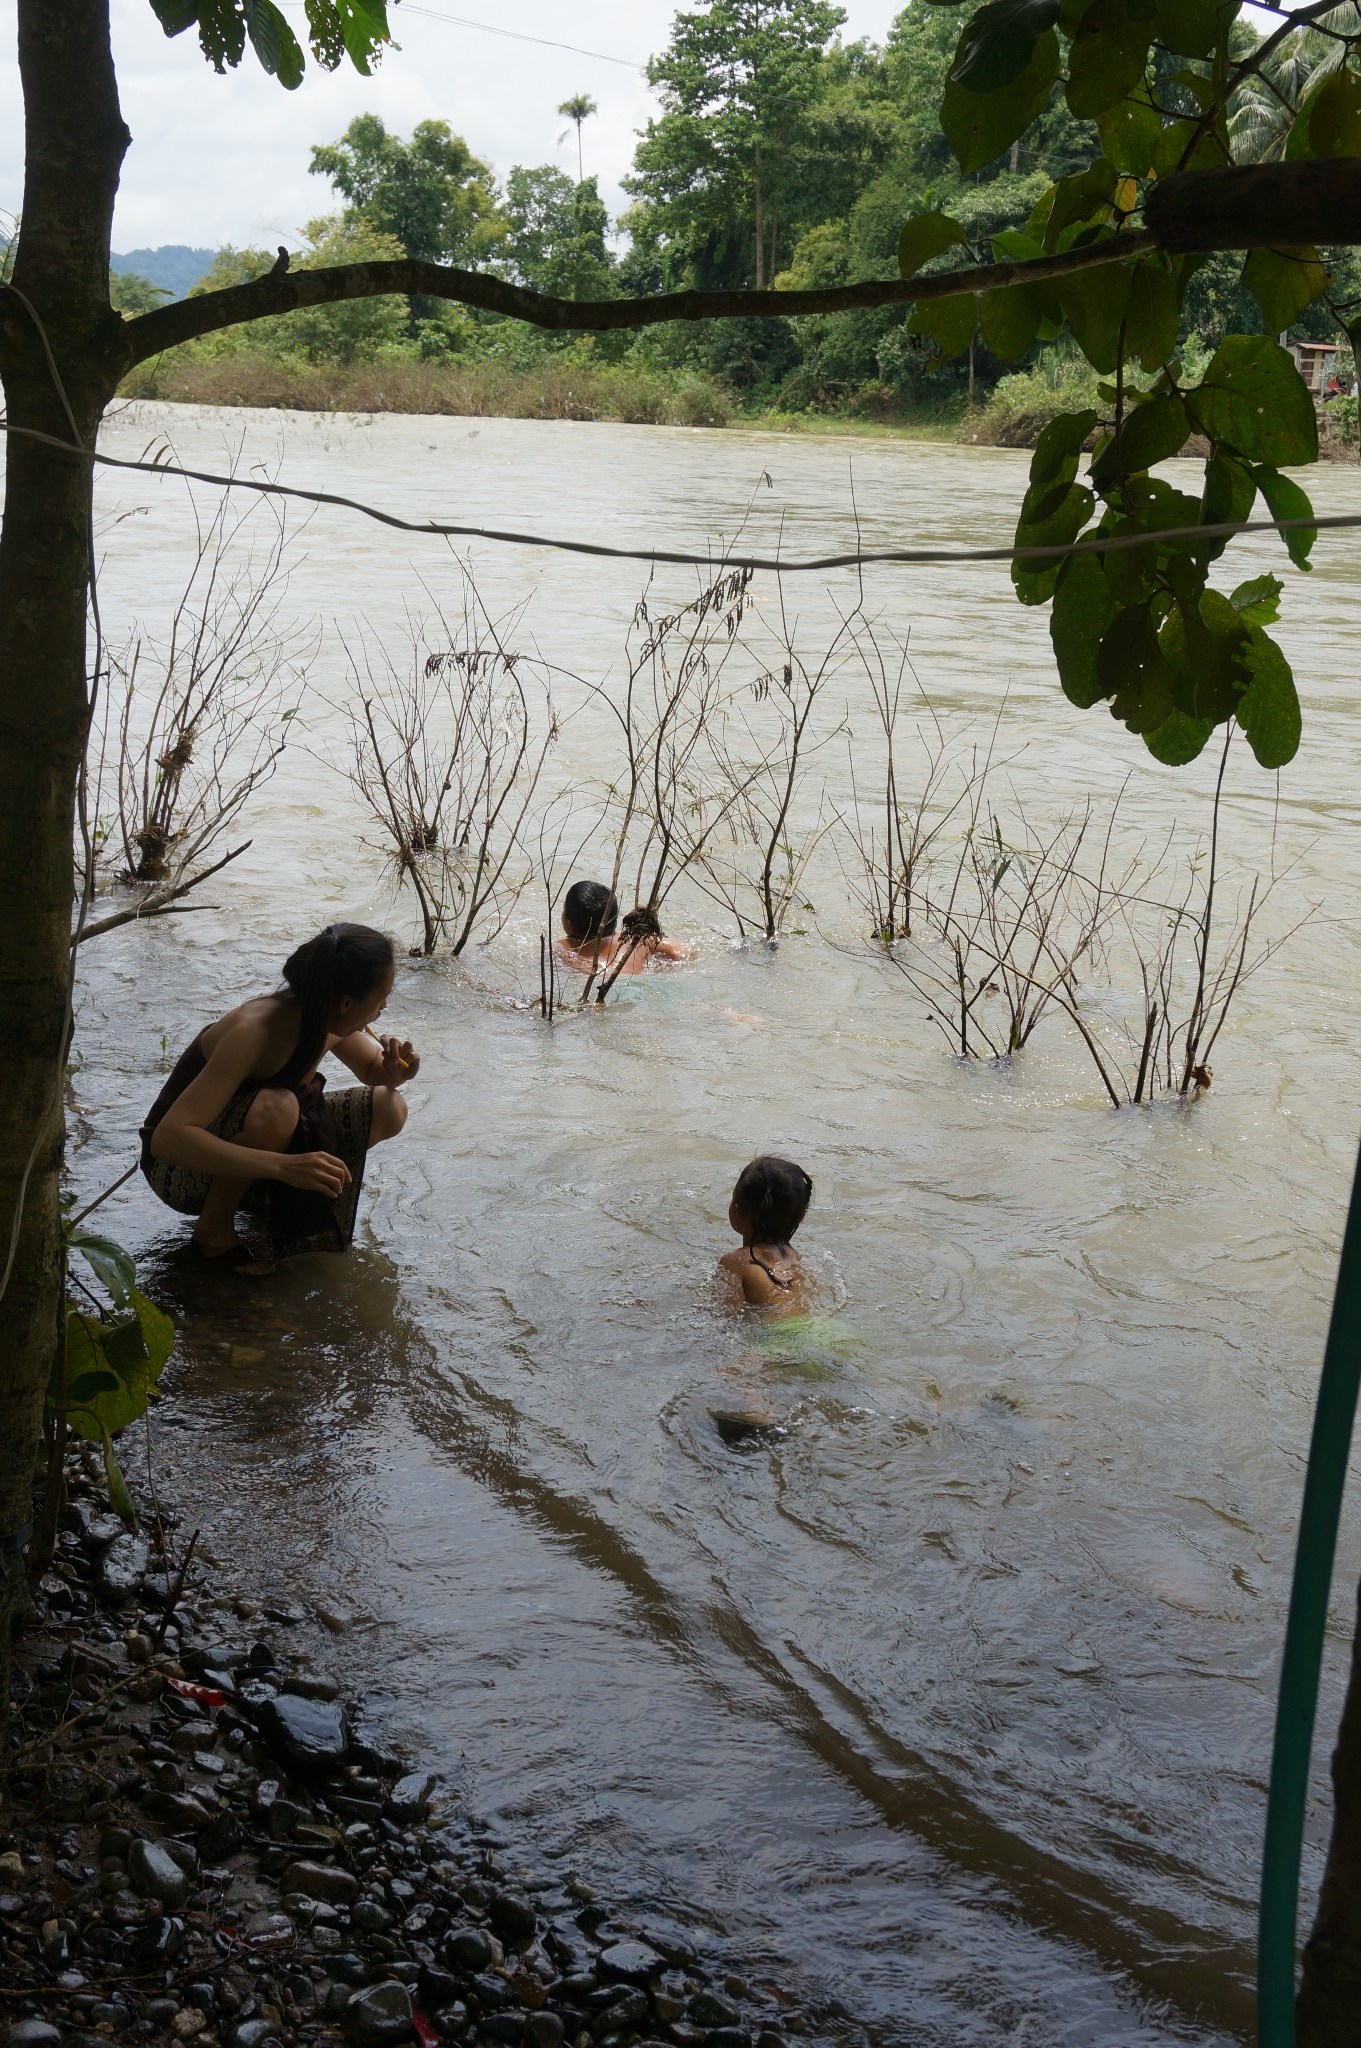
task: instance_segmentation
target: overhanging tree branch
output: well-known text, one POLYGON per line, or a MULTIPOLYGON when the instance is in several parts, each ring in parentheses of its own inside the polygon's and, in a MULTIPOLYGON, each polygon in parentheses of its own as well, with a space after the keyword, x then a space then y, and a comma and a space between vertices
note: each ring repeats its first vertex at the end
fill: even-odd
POLYGON ((383 295, 413 295, 452 301, 557 331, 617 331, 712 318, 799 317, 938 300, 1066 277, 1161 250, 1167 253, 1361 243, 1361 157, 1196 170, 1155 182, 1147 198, 1145 227, 1026 261, 1005 261, 907 279, 872 279, 825 290, 684 291, 642 299, 575 301, 545 295, 484 273, 409 259, 360 263, 277 274, 177 302, 125 322, 117 340, 127 368, 179 344, 231 327, 305 308, 383 295))
POLYGON ((834 289, 795 291, 756 290, 686 291, 639 299, 576 301, 552 297, 486 274, 411 259, 367 262, 286 273, 190 298, 127 321, 121 333, 129 367, 180 343, 230 327, 308 307, 382 295, 415 295, 454 301, 553 330, 614 331, 709 318, 791 316, 832 313, 930 300, 1065 276, 1149 252, 1155 245, 1153 235, 1136 230, 1079 248, 1029 260, 1002 262, 925 277, 867 280, 834 289))

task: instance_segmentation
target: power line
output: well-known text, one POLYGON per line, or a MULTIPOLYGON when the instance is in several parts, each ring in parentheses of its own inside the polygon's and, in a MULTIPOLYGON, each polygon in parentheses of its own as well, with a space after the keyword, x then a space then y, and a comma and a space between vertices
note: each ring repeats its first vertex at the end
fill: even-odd
POLYGON ((604 53, 461 16, 447 14, 425 6, 413 4, 413 0, 402 0, 401 16, 413 15, 499 37, 516 40, 564 51, 617 65, 645 75, 648 66, 608 53, 604 53))
POLYGON ((393 529, 422 536, 483 540, 499 544, 542 548, 588 556, 669 565, 753 569, 783 574, 884 565, 915 566, 1012 562, 1053 562, 1074 555, 1119 553, 1130 549, 1180 540, 1208 541, 1250 533, 1335 530, 1361 527, 1361 513, 1221 522, 1111 535, 1095 535, 1069 543, 965 549, 945 548, 880 549, 798 559, 744 555, 722 548, 705 552, 621 547, 545 535, 428 520, 410 520, 348 496, 240 476, 188 469, 172 463, 114 457, 69 443, 35 429, 14 426, 0 418, 0 430, 48 446, 89 463, 120 470, 175 477, 214 486, 350 510, 393 529))

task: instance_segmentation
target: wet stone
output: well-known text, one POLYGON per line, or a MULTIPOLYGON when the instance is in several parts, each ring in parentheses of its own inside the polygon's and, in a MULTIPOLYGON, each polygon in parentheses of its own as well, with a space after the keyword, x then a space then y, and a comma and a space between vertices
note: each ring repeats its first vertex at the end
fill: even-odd
POLYGON ((719 2028, 736 2025, 741 2019, 740 2009, 732 2000, 715 1991, 707 1989, 696 1994, 690 2003, 690 2017, 696 2024, 708 2028, 719 2028))
POLYGON ((299 1860, 287 1866, 282 1875, 282 1889, 287 1893, 296 1893, 332 1904, 347 1904, 356 1899, 359 1887, 357 1879, 349 1872, 337 1866, 299 1860))
POLYGON ((709 2030, 706 2035, 706 2048, 751 2048, 751 2036, 746 2026, 734 2025, 709 2030))
POLYGON ((403 1985, 388 1981, 354 1993, 347 2002, 342 2017, 344 2031, 359 2048, 384 2048, 384 2044, 405 2041, 412 2032, 412 2007, 409 1994, 403 1985))
POLYGON ((445 1959, 455 1967, 471 1972, 483 1971, 491 1964, 493 1952, 489 1937, 479 1928, 463 1928, 454 1933, 445 1944, 445 1959))
POLYGON ((32 2017, 21 2020, 10 2026, 0 2038, 4 2048, 57 2048, 63 2038, 57 2027, 38 2017, 32 2017))
POLYGON ((263 2018, 255 2018, 241 2022, 229 2035, 230 2048, 264 2048, 264 2044, 278 2040, 278 2036, 272 2022, 263 2018))
POLYGON ((190 1892, 190 1880, 176 1861, 160 1843, 135 1840, 128 1854, 128 1872, 132 1886, 143 1898, 156 1899, 172 1910, 184 1904, 190 1892))
POLYGON ((593 2017, 590 2026, 593 2037, 599 2040, 608 2034, 636 2030, 650 2019, 650 2008, 645 1993, 632 1987, 621 1997, 593 2017))
POLYGON ((599 1958, 600 1967, 611 1976, 636 1983, 645 1982, 664 1968, 663 1958, 645 1943, 634 1941, 622 1941, 604 1949, 599 1958))
POLYGON ((342 1767, 350 1745, 348 1723, 339 1703, 307 1700, 293 1695, 284 1694, 263 1699, 257 1706, 256 1716, 260 1734, 267 1747, 287 1768, 302 1776, 326 1775, 342 1767))
POLYGON ((96 1582, 101 1595, 117 1605, 132 1597, 144 1580, 149 1564, 149 1547, 145 1537, 124 1532, 109 1545, 100 1562, 96 1582))
POLYGON ((524 2024, 524 2037, 530 2048, 559 2048, 564 2038, 564 2022, 558 2014, 547 2010, 527 2014, 524 2024))
POLYGON ((425 1811, 436 1782, 434 1775, 419 1772, 404 1775, 397 1781, 387 1799, 387 1811, 394 1820, 403 1821, 418 1819, 425 1811))
POLYGON ((500 1891, 493 1894, 489 1904, 489 1916, 498 1933, 512 1942, 523 1942, 532 1939, 537 1927, 537 1919, 533 1908, 523 1899, 510 1892, 500 1891))

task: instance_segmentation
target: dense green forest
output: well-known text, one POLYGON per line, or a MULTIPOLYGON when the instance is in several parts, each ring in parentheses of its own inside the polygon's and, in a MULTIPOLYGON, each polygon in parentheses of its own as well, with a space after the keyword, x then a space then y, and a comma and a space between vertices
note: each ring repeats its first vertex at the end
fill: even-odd
MULTIPOLYGON (((593 177, 572 178, 553 165, 514 166, 503 185, 443 119, 427 119, 405 140, 366 114, 310 160, 340 208, 307 224, 296 266, 402 254, 489 269, 526 286, 573 299, 687 288, 822 286, 897 273, 900 227, 921 209, 946 210, 971 239, 942 262, 1005 255, 1057 182, 1083 169, 1099 148, 1093 127, 1068 111, 1060 88, 1024 141, 975 173, 961 174, 938 116, 960 30, 961 10, 910 0, 882 46, 840 40, 845 11, 827 0, 708 0, 675 16, 671 43, 648 67, 660 110, 639 138, 622 216, 611 222, 593 177)), ((1021 441, 1096 381, 1070 341, 1029 343, 1013 360, 1004 332, 955 337, 899 308, 797 320, 719 321, 606 336, 561 336, 446 304, 386 299, 300 312, 198 345, 140 375, 140 389, 259 402, 395 404, 451 410, 583 411, 715 423, 738 413, 902 420, 1021 441)), ((1294 104, 1334 49, 1321 34, 1297 78, 1265 71, 1244 90, 1229 127, 1236 156, 1249 161, 1281 153, 1294 104)), ((1231 332, 1260 330, 1258 307, 1239 282, 1240 260, 1222 255, 1203 261, 1185 296, 1182 340, 1193 361, 1231 332)), ((224 248, 195 290, 241 282, 272 267, 275 250, 224 248)), ((1196 64, 1169 56, 1161 88, 1168 109, 1195 110, 1196 64)), ((580 95, 558 110, 576 129, 578 168, 595 103, 580 95)), ((1361 269, 1352 253, 1338 251, 1334 266, 1345 297, 1361 299, 1361 269)), ((117 288, 128 311, 140 310, 150 289, 126 277, 117 288)), ((1314 306, 1297 331, 1326 335, 1329 313, 1314 306)), ((1343 397, 1334 425, 1354 431, 1355 401, 1343 397)), ((1338 365, 1349 392, 1353 367, 1346 353, 1338 365)), ((1256 31, 1236 29, 1248 53, 1256 31)))

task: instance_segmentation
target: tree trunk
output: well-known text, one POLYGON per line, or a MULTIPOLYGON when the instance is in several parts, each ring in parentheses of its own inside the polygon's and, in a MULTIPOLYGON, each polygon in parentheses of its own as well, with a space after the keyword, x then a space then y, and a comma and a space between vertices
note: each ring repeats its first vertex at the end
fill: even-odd
POLYGON ((1297 2003, 1297 2037, 1300 2048, 1331 2048, 1354 2037, 1361 2009, 1361 1592, 1358 1588, 1358 1628, 1354 1639, 1350 1681, 1332 1764, 1335 1805, 1332 1838, 1316 1920, 1304 1952, 1303 1973, 1297 2003))
POLYGON ((6 1046, 6 1086, 0 1094, 0 1278, 11 1265, 0 1306, 0 1656, 6 1668, 46 1385, 55 1354, 60 1298, 59 1176, 63 1141, 62 1084, 69 992, 74 806, 88 719, 85 642, 90 533, 91 466, 21 438, 23 427, 91 447, 113 384, 118 318, 108 307, 108 251, 119 168, 129 137, 120 117, 105 7, 88 0, 20 0, 18 37, 26 119, 26 178, 13 288, 0 292, 0 372, 10 427, 0 545, 0 1007, 0 1041, 6 1046))
POLYGON ((764 258, 764 230, 761 149, 759 133, 754 142, 753 187, 755 226, 755 289, 762 290, 765 283, 764 258))

